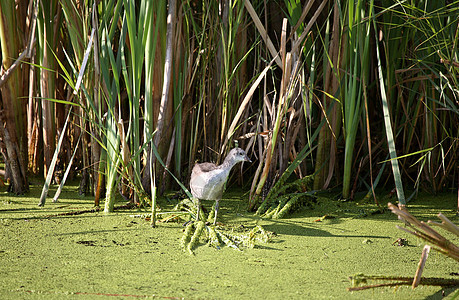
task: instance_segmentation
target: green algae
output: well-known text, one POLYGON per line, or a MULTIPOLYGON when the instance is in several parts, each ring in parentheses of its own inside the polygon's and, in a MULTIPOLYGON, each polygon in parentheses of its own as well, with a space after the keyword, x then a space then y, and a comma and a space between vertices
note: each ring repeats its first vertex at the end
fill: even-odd
MULTIPOLYGON (((90 197, 75 198, 77 187, 67 187, 58 203, 47 202, 45 208, 37 208, 40 186, 35 186, 28 197, 13 197, 3 194, 0 199, 0 299, 31 298, 52 299, 113 296, 122 300, 130 296, 234 299, 329 299, 441 299, 443 292, 451 296, 453 290, 436 287, 421 286, 413 290, 409 287, 377 289, 351 293, 345 290, 352 285, 347 277, 360 273, 372 275, 413 276, 417 266, 424 243, 396 228, 400 223, 394 215, 386 211, 378 214, 375 206, 330 200, 322 196, 312 209, 303 209, 285 219, 265 220, 246 212, 246 203, 238 193, 227 193, 221 204, 219 220, 229 227, 243 226, 250 229, 260 224, 266 230, 277 234, 267 243, 238 251, 225 247, 219 250, 201 243, 194 248, 195 256, 188 255, 180 246, 184 228, 181 223, 158 223, 157 228, 152 228, 147 220, 131 217, 137 211, 123 210, 107 215, 100 211, 74 216, 57 216, 61 213, 92 208, 93 203, 90 197), (400 238, 406 239, 409 245, 401 247, 393 243, 400 238)), ((435 215, 440 211, 457 224, 458 219, 455 215, 456 194, 446 194, 435 197, 423 196, 409 203, 409 211, 421 220, 436 219, 435 215)), ((433 251, 429 256, 423 276, 453 278, 458 269, 455 261, 433 251)), ((213 202, 203 201, 204 206, 210 207, 213 202)), ((167 210, 165 201, 161 206, 167 210)), ((457 243, 457 239, 447 236, 457 243)))

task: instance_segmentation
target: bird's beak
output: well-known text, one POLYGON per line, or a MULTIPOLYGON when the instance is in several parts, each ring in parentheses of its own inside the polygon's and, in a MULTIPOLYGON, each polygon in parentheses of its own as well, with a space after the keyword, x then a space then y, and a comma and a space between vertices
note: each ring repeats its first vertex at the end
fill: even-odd
POLYGON ((246 155, 245 154, 244 160, 251 163, 252 162, 248 156, 246 155))

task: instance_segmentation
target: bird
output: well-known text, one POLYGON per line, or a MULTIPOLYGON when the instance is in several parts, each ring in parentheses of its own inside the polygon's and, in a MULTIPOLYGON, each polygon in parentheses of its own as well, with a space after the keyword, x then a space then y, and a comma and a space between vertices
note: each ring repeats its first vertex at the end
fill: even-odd
POLYGON ((218 165, 207 162, 195 164, 192 170, 190 181, 191 194, 197 199, 197 209, 196 220, 199 221, 200 205, 200 200, 216 200, 215 209, 215 215, 213 225, 217 224, 216 223, 219 206, 219 202, 222 197, 225 183, 229 176, 231 170, 238 162, 251 162, 251 161, 244 150, 240 148, 233 148, 228 154, 222 164, 218 165))

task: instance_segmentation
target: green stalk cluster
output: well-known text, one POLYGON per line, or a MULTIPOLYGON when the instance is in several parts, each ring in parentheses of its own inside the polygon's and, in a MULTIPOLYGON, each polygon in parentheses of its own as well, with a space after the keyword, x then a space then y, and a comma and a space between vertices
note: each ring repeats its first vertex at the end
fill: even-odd
POLYGON ((248 232, 239 233, 233 230, 229 231, 225 230, 225 231, 218 227, 205 225, 208 224, 202 221, 196 222, 189 222, 186 227, 180 241, 180 247, 186 251, 191 255, 195 255, 194 250, 205 232, 206 236, 205 237, 208 245, 217 249, 221 249, 221 244, 242 252, 241 247, 250 248, 254 248, 256 243, 256 242, 265 243, 270 241, 272 233, 266 231, 261 225, 257 225, 248 232))
POLYGON ((298 179, 291 183, 285 183, 288 177, 281 177, 278 182, 269 192, 264 202, 260 206, 256 213, 258 215, 262 215, 268 218, 275 216, 277 216, 273 218, 280 218, 286 214, 292 206, 292 205, 296 203, 300 197, 307 195, 312 198, 312 194, 310 192, 304 193, 303 191, 307 191, 311 189, 312 184, 314 180, 314 175, 310 175, 302 178, 298 179), (289 189, 300 191, 300 193, 291 193, 280 196, 280 194, 285 192, 289 189), (288 203, 287 207, 284 206, 288 203), (281 215, 278 214, 282 211, 281 215))
POLYGON ((207 226, 208 238, 208 245, 215 248, 219 250, 222 243, 221 242, 221 238, 219 238, 219 234, 214 227, 207 226))
POLYGON ((203 231, 206 226, 204 221, 198 221, 195 225, 195 230, 188 244, 186 249, 188 250, 189 254, 193 255, 194 254, 193 250, 197 244, 198 244, 201 237, 203 231))
POLYGON ((187 245, 188 245, 191 239, 192 233, 193 235, 193 229, 194 225, 191 221, 190 223, 188 223, 181 238, 180 243, 181 248, 186 249, 187 249, 187 245))

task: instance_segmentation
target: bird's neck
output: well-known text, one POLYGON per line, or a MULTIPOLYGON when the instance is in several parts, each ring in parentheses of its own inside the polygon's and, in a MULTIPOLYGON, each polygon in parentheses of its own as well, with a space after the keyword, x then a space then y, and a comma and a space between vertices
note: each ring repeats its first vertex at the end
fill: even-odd
POLYGON ((228 170, 232 169, 232 168, 237 162, 232 159, 230 159, 226 158, 224 162, 218 167, 224 169, 230 169, 228 170))

